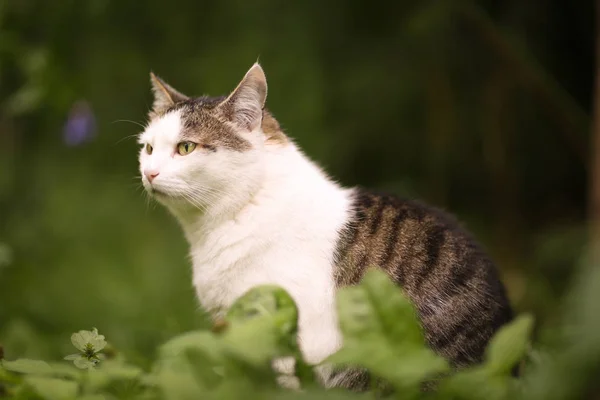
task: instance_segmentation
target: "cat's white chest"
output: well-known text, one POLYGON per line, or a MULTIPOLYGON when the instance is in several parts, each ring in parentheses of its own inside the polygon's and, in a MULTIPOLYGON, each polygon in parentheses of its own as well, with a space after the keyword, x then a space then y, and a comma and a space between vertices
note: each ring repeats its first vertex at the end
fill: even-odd
POLYGON ((259 262, 257 255, 253 255, 254 243, 250 243, 251 238, 245 238, 241 231, 233 229, 213 233, 197 243, 193 243, 191 251, 193 262, 193 281, 199 301, 205 310, 214 313, 229 308, 238 297, 261 281, 267 271, 268 266, 262 266, 258 272, 254 266, 259 262))
POLYGON ((193 279, 194 285, 199 302, 205 310, 212 313, 216 313, 227 310, 233 303, 238 298, 251 288, 259 284, 268 283, 264 278, 266 274, 256 275, 249 273, 253 268, 236 268, 244 264, 249 265, 252 261, 248 259, 235 262, 225 255, 207 260, 202 257, 198 257, 194 262, 193 275, 193 279))
POLYGON ((297 304, 299 311, 299 344, 306 360, 312 363, 318 363, 338 349, 341 344, 335 310, 335 285, 333 279, 330 251, 327 242, 311 239, 295 239, 291 230, 284 228, 275 232, 257 232, 250 235, 234 230, 222 235, 216 234, 204 242, 192 247, 192 254, 194 265, 194 284, 199 301, 204 309, 216 315, 228 309, 235 300, 251 288, 263 284, 272 284, 280 286, 288 292, 297 304))

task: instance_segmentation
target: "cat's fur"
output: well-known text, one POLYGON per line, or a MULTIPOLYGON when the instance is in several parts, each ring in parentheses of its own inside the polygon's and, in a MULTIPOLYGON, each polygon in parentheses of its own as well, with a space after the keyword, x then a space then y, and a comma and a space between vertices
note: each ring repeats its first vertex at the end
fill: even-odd
MULTIPOLYGON (((280 285, 290 293, 299 306, 299 344, 307 363, 319 363, 342 346, 334 305, 335 292, 338 287, 358 283, 368 265, 379 265, 402 287, 416 306, 429 345, 459 367, 480 361, 486 344, 494 332, 512 317, 504 290, 493 265, 468 233, 461 229, 455 220, 442 212, 422 204, 387 195, 376 194, 360 188, 345 189, 330 179, 281 131, 278 123, 265 108, 267 85, 263 69, 256 63, 229 97, 188 98, 152 74, 155 99, 148 126, 140 136, 140 143, 152 145, 152 155, 142 148, 140 162, 144 187, 176 216, 190 245, 193 264, 193 281, 201 305, 215 317, 252 286, 266 283, 280 285), (198 147, 189 155, 178 155, 176 148, 181 141, 195 142, 198 147)), ((364 389, 367 383, 364 374, 355 371, 335 374, 322 369, 322 377, 327 385, 364 389)))

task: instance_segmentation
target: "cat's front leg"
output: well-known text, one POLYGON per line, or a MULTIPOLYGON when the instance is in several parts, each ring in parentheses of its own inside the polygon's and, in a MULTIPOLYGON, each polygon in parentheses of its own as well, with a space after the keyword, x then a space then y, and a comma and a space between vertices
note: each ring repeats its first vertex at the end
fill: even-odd
MULTIPOLYGON (((264 265, 273 265, 272 269, 265 272, 274 279, 271 283, 278 285, 288 292, 298 307, 298 345, 304 361, 312 365, 317 365, 339 349, 341 345, 341 335, 338 327, 335 306, 335 284, 333 279, 332 268, 328 260, 317 257, 308 257, 312 252, 308 249, 304 251, 299 251, 292 256, 272 253, 264 265), (298 254, 304 254, 306 257, 299 257, 298 254)), ((285 386, 297 387, 297 380, 287 379, 295 376, 294 358, 284 358, 274 361, 274 368, 282 377, 285 386)))

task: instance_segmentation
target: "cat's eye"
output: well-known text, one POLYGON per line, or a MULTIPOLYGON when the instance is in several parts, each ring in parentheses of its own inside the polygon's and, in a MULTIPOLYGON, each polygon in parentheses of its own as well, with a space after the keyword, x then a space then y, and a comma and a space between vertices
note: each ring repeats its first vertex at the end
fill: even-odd
POLYGON ((147 144, 145 145, 145 149, 148 155, 152 154, 153 150, 153 147, 149 144, 147 144))
POLYGON ((182 142, 178 144, 177 148, 178 154, 182 155, 186 155, 190 153, 195 149, 196 145, 196 143, 190 142, 182 142))

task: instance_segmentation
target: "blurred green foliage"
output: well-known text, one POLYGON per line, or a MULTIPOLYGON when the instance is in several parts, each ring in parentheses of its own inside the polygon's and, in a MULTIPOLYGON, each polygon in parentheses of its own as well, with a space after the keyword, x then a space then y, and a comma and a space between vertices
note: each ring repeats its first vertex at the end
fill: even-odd
POLYGON ((68 336, 81 327, 95 326, 135 364, 147 368, 155 358, 157 346, 177 334, 207 326, 192 290, 186 244, 175 221, 161 208, 146 200, 138 182, 136 133, 141 132, 151 100, 148 73, 152 70, 188 95, 228 93, 258 56, 269 79, 269 107, 293 139, 343 184, 367 186, 418 197, 458 214, 491 252, 502 271, 516 309, 532 311, 542 326, 558 326, 566 288, 577 279, 574 271, 585 242, 585 204, 587 185, 587 111, 591 100, 593 60, 593 2, 456 0, 452 1, 366 1, 242 2, 99 0, 78 1, 0 0, 0 341, 8 358, 58 359, 71 351, 68 336), (75 125, 86 135, 78 141, 68 136, 75 125))
MULTIPOLYGON (((125 399, 191 399, 284 398, 288 399, 349 398, 365 398, 493 400, 515 399, 540 400, 562 400, 586 398, 600 369, 600 344, 597 333, 600 322, 599 313, 589 313, 591 304, 598 304, 600 275, 597 268, 580 275, 585 278, 572 288, 572 295, 585 301, 570 301, 561 316, 559 340, 569 340, 557 348, 529 351, 533 321, 530 315, 521 315, 500 330, 489 343, 483 364, 448 374, 449 368, 445 360, 433 353, 426 345, 413 306, 382 270, 369 270, 360 286, 341 289, 336 299, 344 340, 344 347, 323 362, 336 368, 363 367, 370 369, 372 379, 382 379, 391 389, 384 392, 352 393, 340 388, 325 390, 318 384, 316 374, 304 374, 294 387, 285 389, 277 385, 279 376, 272 366, 272 359, 295 356, 297 365, 302 364, 296 343, 297 311, 294 302, 284 290, 271 286, 257 286, 238 299, 226 316, 223 328, 216 332, 192 331, 171 339, 160 347, 152 367, 146 371, 113 354, 105 361, 79 369, 63 364, 24 359, 0 362, 0 395, 23 399, 121 398, 125 399), (537 360, 529 356, 518 379, 510 374, 527 353, 538 353, 537 360), (421 384, 435 380, 435 389, 423 392, 421 384), (577 342, 572 341, 572 334, 577 335, 577 342)), ((80 331, 71 338, 77 349, 89 348, 97 354, 107 345, 98 332, 80 331)))
MULTIPOLYGON (((170 340, 161 347, 157 360, 148 374, 122 361, 102 361, 95 367, 80 366, 85 372, 33 360, 3 361, 0 368, 0 383, 9 396, 24 399, 69 399, 101 394, 110 398, 168 398, 172 399, 201 398, 227 399, 246 398, 272 398, 278 390, 276 376, 271 363, 278 357, 299 357, 295 337, 297 330, 297 311, 294 302, 286 292, 276 287, 261 286, 253 289, 236 301, 226 318, 227 327, 218 334, 205 331, 191 332, 170 340)), ((424 397, 419 386, 428 378, 435 378, 449 369, 447 362, 427 348, 413 306, 382 270, 370 270, 358 287, 341 289, 337 298, 345 344, 344 348, 324 362, 338 368, 353 366, 369 368, 374 377, 383 378, 392 386, 399 399, 414 399, 424 397)), ((426 398, 505 399, 517 393, 512 386, 515 380, 509 376, 511 369, 524 355, 532 324, 530 317, 522 317, 502 329, 490 343, 487 361, 480 366, 460 372, 439 382, 438 394, 428 393, 426 398)), ((101 351, 106 343, 98 338, 98 332, 80 331, 71 338, 77 349, 88 348, 95 352, 101 351)), ((316 376, 301 381, 301 393, 294 393, 291 397, 313 398, 320 393, 325 394, 316 384, 316 376)), ((328 396, 343 393, 341 388, 328 392, 328 396)))

